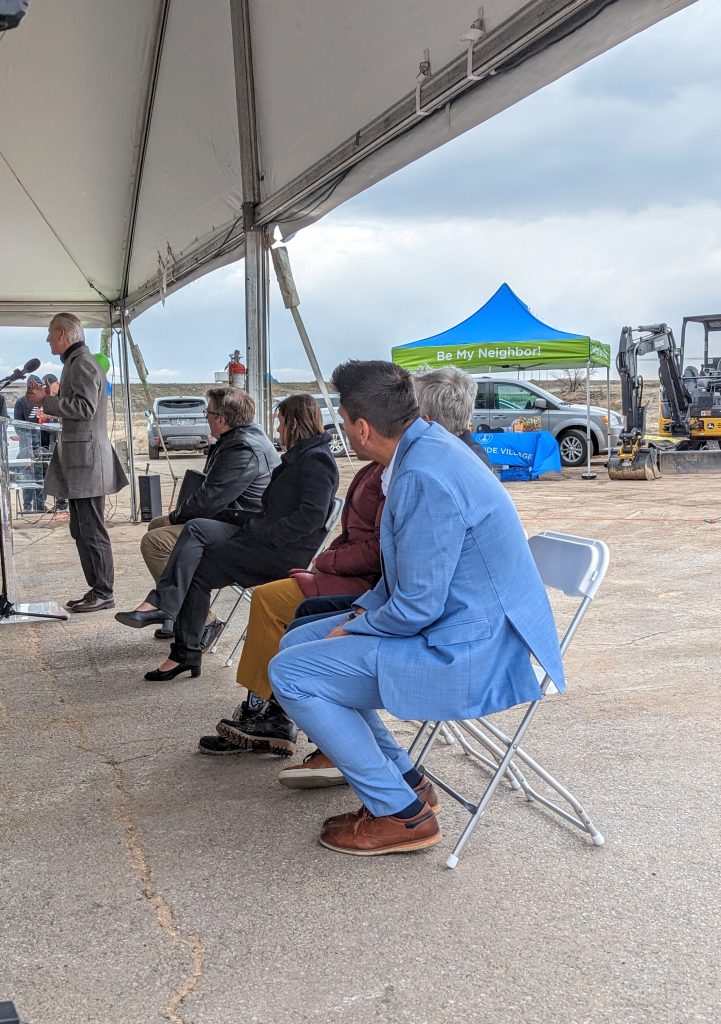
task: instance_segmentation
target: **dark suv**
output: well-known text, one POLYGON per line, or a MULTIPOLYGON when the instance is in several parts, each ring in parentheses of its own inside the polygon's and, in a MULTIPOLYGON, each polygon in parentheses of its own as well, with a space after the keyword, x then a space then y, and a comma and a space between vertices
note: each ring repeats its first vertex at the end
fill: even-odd
POLYGON ((161 431, 166 448, 170 451, 207 451, 211 438, 206 416, 207 401, 204 397, 194 396, 173 396, 155 399, 153 406, 156 420, 147 412, 148 455, 151 460, 158 459, 161 448, 160 437, 161 431))

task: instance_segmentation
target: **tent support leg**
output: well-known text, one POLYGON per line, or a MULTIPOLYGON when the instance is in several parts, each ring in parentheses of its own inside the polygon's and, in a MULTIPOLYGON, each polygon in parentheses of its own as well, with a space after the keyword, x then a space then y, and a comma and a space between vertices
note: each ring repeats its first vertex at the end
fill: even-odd
POLYGON ((124 397, 124 411, 125 415, 129 473, 130 497, 130 518, 132 523, 138 523, 138 509, 132 419, 132 413, 128 351, 128 340, 127 317, 125 306, 125 302, 123 302, 120 319, 121 342, 120 347, 120 358, 124 397))
POLYGON ((286 246, 276 246, 270 250, 274 269, 285 307, 290 310, 297 330, 315 377, 318 386, 338 435, 342 442, 346 457, 350 465, 353 466, 344 433, 341 428, 337 414, 331 400, 312 345, 299 310, 300 301, 294 279, 286 246))
POLYGON ((610 400, 610 364, 607 368, 607 425, 606 423, 607 431, 607 457, 609 460, 611 455, 610 432, 611 417, 610 400))
POLYGON ((247 387, 256 404, 256 418, 267 432, 271 433, 268 368, 268 259, 265 229, 257 223, 256 212, 261 199, 260 190, 259 149, 250 27, 250 0, 230 0, 231 29, 232 33, 242 194, 242 206, 246 253, 245 260, 245 312, 247 367, 247 387))
POLYGON ((596 479, 596 475, 591 469, 591 446, 590 411, 590 359, 586 367, 586 431, 587 453, 587 469, 582 475, 582 479, 587 480, 591 480, 596 479))

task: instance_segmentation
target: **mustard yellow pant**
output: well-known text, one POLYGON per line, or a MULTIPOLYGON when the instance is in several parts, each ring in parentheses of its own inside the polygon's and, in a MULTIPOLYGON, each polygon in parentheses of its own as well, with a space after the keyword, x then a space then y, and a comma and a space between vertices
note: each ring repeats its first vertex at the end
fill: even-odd
POLYGON ((272 689, 267 670, 269 662, 278 651, 280 641, 288 624, 293 620, 296 608, 305 599, 299 585, 291 578, 260 585, 254 589, 250 608, 248 630, 237 671, 236 681, 266 699, 271 695, 272 689))

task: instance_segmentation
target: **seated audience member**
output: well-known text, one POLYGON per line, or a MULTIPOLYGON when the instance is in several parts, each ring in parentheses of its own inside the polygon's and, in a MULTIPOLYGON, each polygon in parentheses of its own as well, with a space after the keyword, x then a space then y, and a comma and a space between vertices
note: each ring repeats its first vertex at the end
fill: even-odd
MULTIPOLYGON (((457 368, 446 367, 439 370, 416 372, 412 379, 421 417, 427 421, 434 421, 462 440, 486 465, 490 465, 483 447, 472 440, 469 426, 478 386, 473 378, 457 368)), ((345 780, 342 774, 321 750, 315 750, 305 757, 303 764, 288 766, 279 773, 280 784, 294 788, 313 788, 344 784, 345 780)), ((298 606, 295 617, 299 620, 309 616, 329 615, 351 608, 356 598, 349 595, 345 600, 331 597, 311 597, 298 606)), ((226 723, 229 732, 233 728, 226 723)))
POLYGON ((420 773, 380 719, 378 708, 402 719, 469 719, 537 698, 541 691, 529 657, 532 653, 561 690, 565 684, 554 618, 515 509, 504 488, 466 446, 458 444, 443 427, 420 419, 410 375, 400 367, 380 361, 352 361, 337 368, 333 376, 344 428, 355 450, 391 469, 381 533, 383 576, 374 589, 358 597, 352 612, 305 624, 287 633, 268 669, 273 692, 284 710, 340 769, 363 804, 359 810, 326 819, 321 830, 320 843, 334 851, 365 856, 422 849, 441 840, 435 813, 439 803, 430 781, 420 773))
POLYGON ((262 498, 262 510, 258 513, 237 509, 226 510, 213 519, 191 519, 183 528, 157 585, 136 610, 115 615, 118 622, 136 628, 175 619, 175 635, 168 658, 158 670, 146 672, 145 679, 162 682, 189 670, 194 678, 199 675, 202 658, 201 641, 213 589, 237 583, 246 588, 286 577, 292 568, 309 562, 319 546, 339 482, 338 469, 329 447, 330 435, 324 431, 320 409, 311 396, 302 394, 287 397, 278 407, 280 441, 286 449, 262 498))
POLYGON ((412 376, 421 416, 424 420, 438 423, 470 447, 481 460, 491 469, 491 464, 483 447, 473 440, 470 428, 472 412, 474 407, 477 393, 477 382, 470 375, 455 367, 443 367, 436 370, 418 371, 412 376))
MULTIPOLYGON (((198 488, 168 515, 156 517, 148 524, 148 530, 141 540, 141 554, 157 586, 185 523, 193 519, 212 519, 229 510, 260 512, 262 496, 270 481, 272 471, 279 465, 280 459, 270 440, 259 425, 254 422, 255 406, 253 398, 245 391, 235 387, 218 387, 206 392, 208 403, 207 414, 209 429, 216 442, 210 448, 204 468, 205 478, 198 488)), ((202 641, 203 649, 211 646, 223 624, 210 613, 202 641)), ((168 622, 154 634, 160 639, 173 637, 172 622, 168 622)))
POLYGON ((261 585, 253 591, 246 637, 237 671, 237 683, 248 688, 248 697, 236 710, 233 718, 221 720, 216 727, 217 734, 200 737, 199 750, 207 754, 239 753, 247 749, 266 750, 284 756, 293 753, 298 730, 273 698, 267 672, 268 663, 278 650, 278 645, 285 629, 294 617, 296 608, 304 598, 321 595, 337 595, 325 599, 332 601, 341 595, 342 607, 348 607, 356 597, 375 584, 380 575, 379 537, 383 500, 381 485, 382 466, 372 463, 365 466, 356 474, 349 487, 342 514, 340 535, 315 559, 312 570, 293 569, 290 578, 261 585))

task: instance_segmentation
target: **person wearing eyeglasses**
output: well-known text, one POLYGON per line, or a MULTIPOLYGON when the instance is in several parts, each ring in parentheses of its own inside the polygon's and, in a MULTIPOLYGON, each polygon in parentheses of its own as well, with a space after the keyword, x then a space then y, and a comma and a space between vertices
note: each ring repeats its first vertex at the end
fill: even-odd
POLYGON ((139 629, 173 617, 176 627, 168 659, 157 669, 145 673, 146 681, 165 681, 189 671, 194 678, 200 676, 202 659, 202 637, 212 590, 236 583, 246 588, 286 577, 292 568, 309 563, 321 541, 339 483, 338 467, 329 446, 331 437, 324 429, 319 407, 309 394, 295 394, 283 400, 278 407, 280 441, 285 450, 262 499, 262 511, 226 510, 214 520, 194 519, 185 525, 158 584, 135 610, 116 613, 116 619, 124 625, 139 629))
MULTIPOLYGON (((225 386, 211 389, 206 394, 208 405, 206 413, 210 433, 215 440, 209 451, 204 470, 204 478, 196 490, 183 500, 169 514, 153 519, 141 541, 141 554, 154 580, 158 584, 185 524, 195 519, 216 520, 220 514, 229 511, 261 512, 262 496, 270 481, 272 472, 280 462, 279 455, 259 424, 255 423, 255 402, 248 392, 238 388, 225 386)), ((204 650, 212 645, 224 623, 209 614, 201 645, 204 650)), ((173 623, 170 619, 154 632, 157 639, 173 639, 173 623)))

